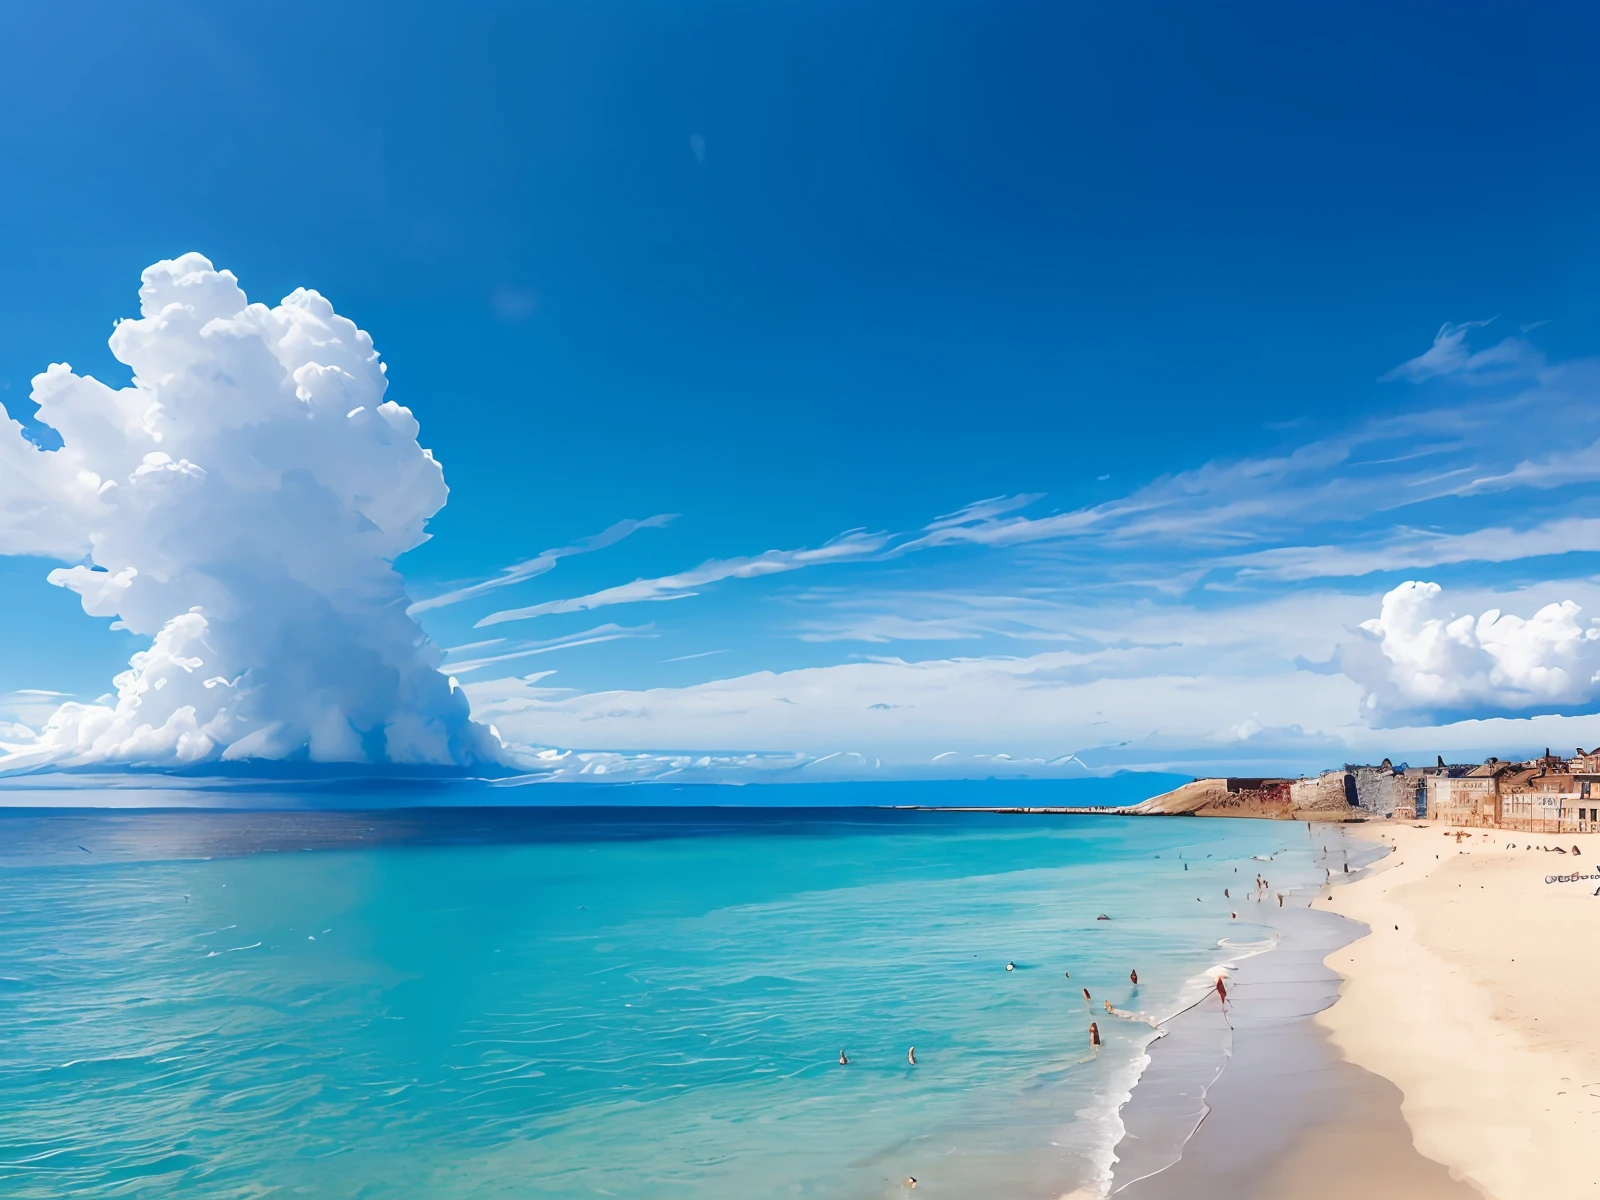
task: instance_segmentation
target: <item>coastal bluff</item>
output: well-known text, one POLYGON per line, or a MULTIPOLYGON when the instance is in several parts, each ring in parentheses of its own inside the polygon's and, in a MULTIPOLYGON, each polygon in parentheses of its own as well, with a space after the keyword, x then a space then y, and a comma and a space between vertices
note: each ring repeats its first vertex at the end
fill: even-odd
MULTIPOLYGON (((1091 815, 1237 817, 1306 821, 1342 822, 1367 820, 1370 814, 1352 800, 1345 771, 1328 771, 1317 777, 1297 779, 1217 777, 1194 780, 1175 789, 1128 806, 1086 806, 950 807, 943 810, 1003 813, 1021 815, 1091 815)), ((912 805, 907 808, 930 809, 941 806, 912 805)))
POLYGON ((1348 800, 1341 773, 1330 772, 1318 777, 1294 780, 1259 778, 1202 778, 1183 785, 1175 789, 1119 810, 1129 815, 1179 815, 1343 822, 1363 819, 1364 814, 1348 800))

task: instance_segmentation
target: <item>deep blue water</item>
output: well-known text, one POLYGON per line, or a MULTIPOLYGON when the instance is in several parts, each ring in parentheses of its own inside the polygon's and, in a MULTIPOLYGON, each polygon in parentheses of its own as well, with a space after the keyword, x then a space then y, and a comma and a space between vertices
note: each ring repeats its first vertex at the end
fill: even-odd
POLYGON ((324 812, 0 812, 0 1193, 9 1196, 733 1197, 901 1195, 908 1174, 926 1195, 1052 1196, 1100 1185, 1151 1027, 1105 1015, 1103 1004, 1165 1016, 1205 986, 1201 971, 1265 936, 1239 898, 1262 869, 1278 891, 1321 876, 1306 826, 1273 822, 959 814, 863 809, 495 809, 324 812), (1091 1018, 1107 1043, 1097 1056, 1086 1045, 1091 1018))

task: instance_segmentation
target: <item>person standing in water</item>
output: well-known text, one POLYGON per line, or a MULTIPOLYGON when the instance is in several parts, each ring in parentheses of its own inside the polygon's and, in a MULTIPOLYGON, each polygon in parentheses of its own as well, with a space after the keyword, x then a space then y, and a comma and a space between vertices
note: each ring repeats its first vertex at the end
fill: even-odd
POLYGON ((1084 986, 1082 993, 1086 1003, 1092 1002, 1089 990, 1084 986))
POLYGON ((1098 1049, 1101 1045, 1101 1040, 1096 1022, 1091 1022, 1090 1029, 1090 1041, 1092 1049, 1098 1049))
POLYGON ((1130 980, 1133 986, 1137 987, 1139 982, 1137 971, 1138 970, 1134 969, 1130 971, 1130 980))
POLYGON ((849 1065, 849 1060, 844 1050, 841 1049, 838 1060, 839 1065, 849 1065))
POLYGON ((915 1049, 914 1045, 908 1048, 908 1064, 913 1066, 918 1065, 915 1056, 915 1049))

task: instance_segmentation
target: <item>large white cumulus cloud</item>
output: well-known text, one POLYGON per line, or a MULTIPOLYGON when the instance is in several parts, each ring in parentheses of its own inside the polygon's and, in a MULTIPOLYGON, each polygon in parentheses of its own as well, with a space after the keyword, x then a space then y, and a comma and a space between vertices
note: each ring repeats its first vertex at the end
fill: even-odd
POLYGON ((1492 609, 1477 615, 1449 612, 1438 584, 1411 580, 1384 595, 1379 616, 1360 626, 1370 637, 1366 653, 1345 654, 1344 669, 1366 689, 1362 708, 1373 723, 1390 724, 1411 718, 1454 719, 1526 715, 1590 708, 1600 696, 1600 626, 1581 617, 1581 607, 1569 600, 1544 606, 1529 619, 1492 609))
POLYGON ((448 497, 440 466, 420 443, 411 410, 385 399, 385 369, 368 336, 315 291, 298 289, 275 308, 249 303, 233 274, 192 253, 148 268, 140 290, 141 317, 118 323, 109 346, 134 373, 133 385, 117 390, 56 363, 32 381, 39 420, 59 433, 60 449, 40 449, 0 407, 0 553, 42 555, 72 564, 50 572, 49 581, 77 592, 88 615, 112 618, 153 641, 115 681, 115 703, 65 704, 9 765, 111 761, 173 765, 219 759, 308 757, 315 761, 465 764, 498 758, 498 740, 470 719, 466 698, 438 671, 439 654, 407 612, 407 596, 392 560, 425 539, 424 525, 448 497))

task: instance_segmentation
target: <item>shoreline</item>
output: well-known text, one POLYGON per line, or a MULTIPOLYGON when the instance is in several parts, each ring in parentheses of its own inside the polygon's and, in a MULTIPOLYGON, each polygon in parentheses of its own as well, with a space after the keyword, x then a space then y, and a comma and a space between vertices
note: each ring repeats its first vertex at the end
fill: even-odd
MULTIPOLYGON (((1344 1060, 1314 1019, 1337 1001, 1340 979, 1323 961, 1366 934, 1364 928, 1340 915, 1311 907, 1312 891, 1302 889, 1261 920, 1276 937, 1272 949, 1237 960, 1229 975, 1230 1003, 1225 1039, 1213 1038, 1223 1017, 1218 1005, 1206 1004, 1171 1021, 1168 1034, 1150 1046, 1150 1061, 1123 1110, 1124 1136, 1117 1146, 1110 1194, 1124 1200, 1345 1197, 1354 1190, 1382 1200, 1470 1200, 1479 1193, 1450 1179, 1448 1172, 1416 1151, 1400 1111, 1400 1094, 1388 1081, 1344 1060), (1189 1131, 1174 1144, 1171 1133, 1186 1124, 1189 1131)), ((1367 878, 1382 850, 1364 840, 1328 844, 1327 862, 1357 865, 1353 879, 1367 878)), ((1346 837, 1343 831, 1318 830, 1320 835, 1346 837)))
POLYGON ((1317 902, 1319 907, 1366 923, 1374 932, 1329 956, 1328 964, 1342 975, 1339 1002, 1316 1018, 1346 1060, 1392 1080, 1403 1095, 1402 1110, 1419 1151, 1494 1200, 1600 1196, 1600 1168, 1593 1147, 1600 1144, 1600 1037, 1593 1020, 1593 998, 1600 993, 1600 957, 1592 952, 1600 926, 1600 900, 1587 882, 1546 881, 1547 877, 1591 872, 1599 847, 1593 834, 1530 834, 1506 829, 1461 830, 1436 825, 1386 824, 1361 833, 1392 848, 1381 869, 1317 902), (1537 848, 1560 844, 1564 855, 1537 848))
POLYGON ((1544 834, 1385 820, 1339 831, 1358 869, 1334 886, 1293 896, 1274 950, 1241 963, 1229 986, 1237 1005, 1233 1044, 1223 1069, 1198 1086, 1162 1060, 1171 1039, 1160 1039, 1128 1103, 1111 1193, 1120 1199, 1332 1200, 1359 1193, 1366 1200, 1542 1200, 1600 1195, 1600 1034, 1593 1021, 1593 999, 1600 994, 1600 959, 1591 952, 1600 931, 1599 845, 1592 834, 1544 834), (1174 1163, 1149 1174, 1139 1160, 1141 1123, 1187 1085, 1200 1120, 1174 1163))

